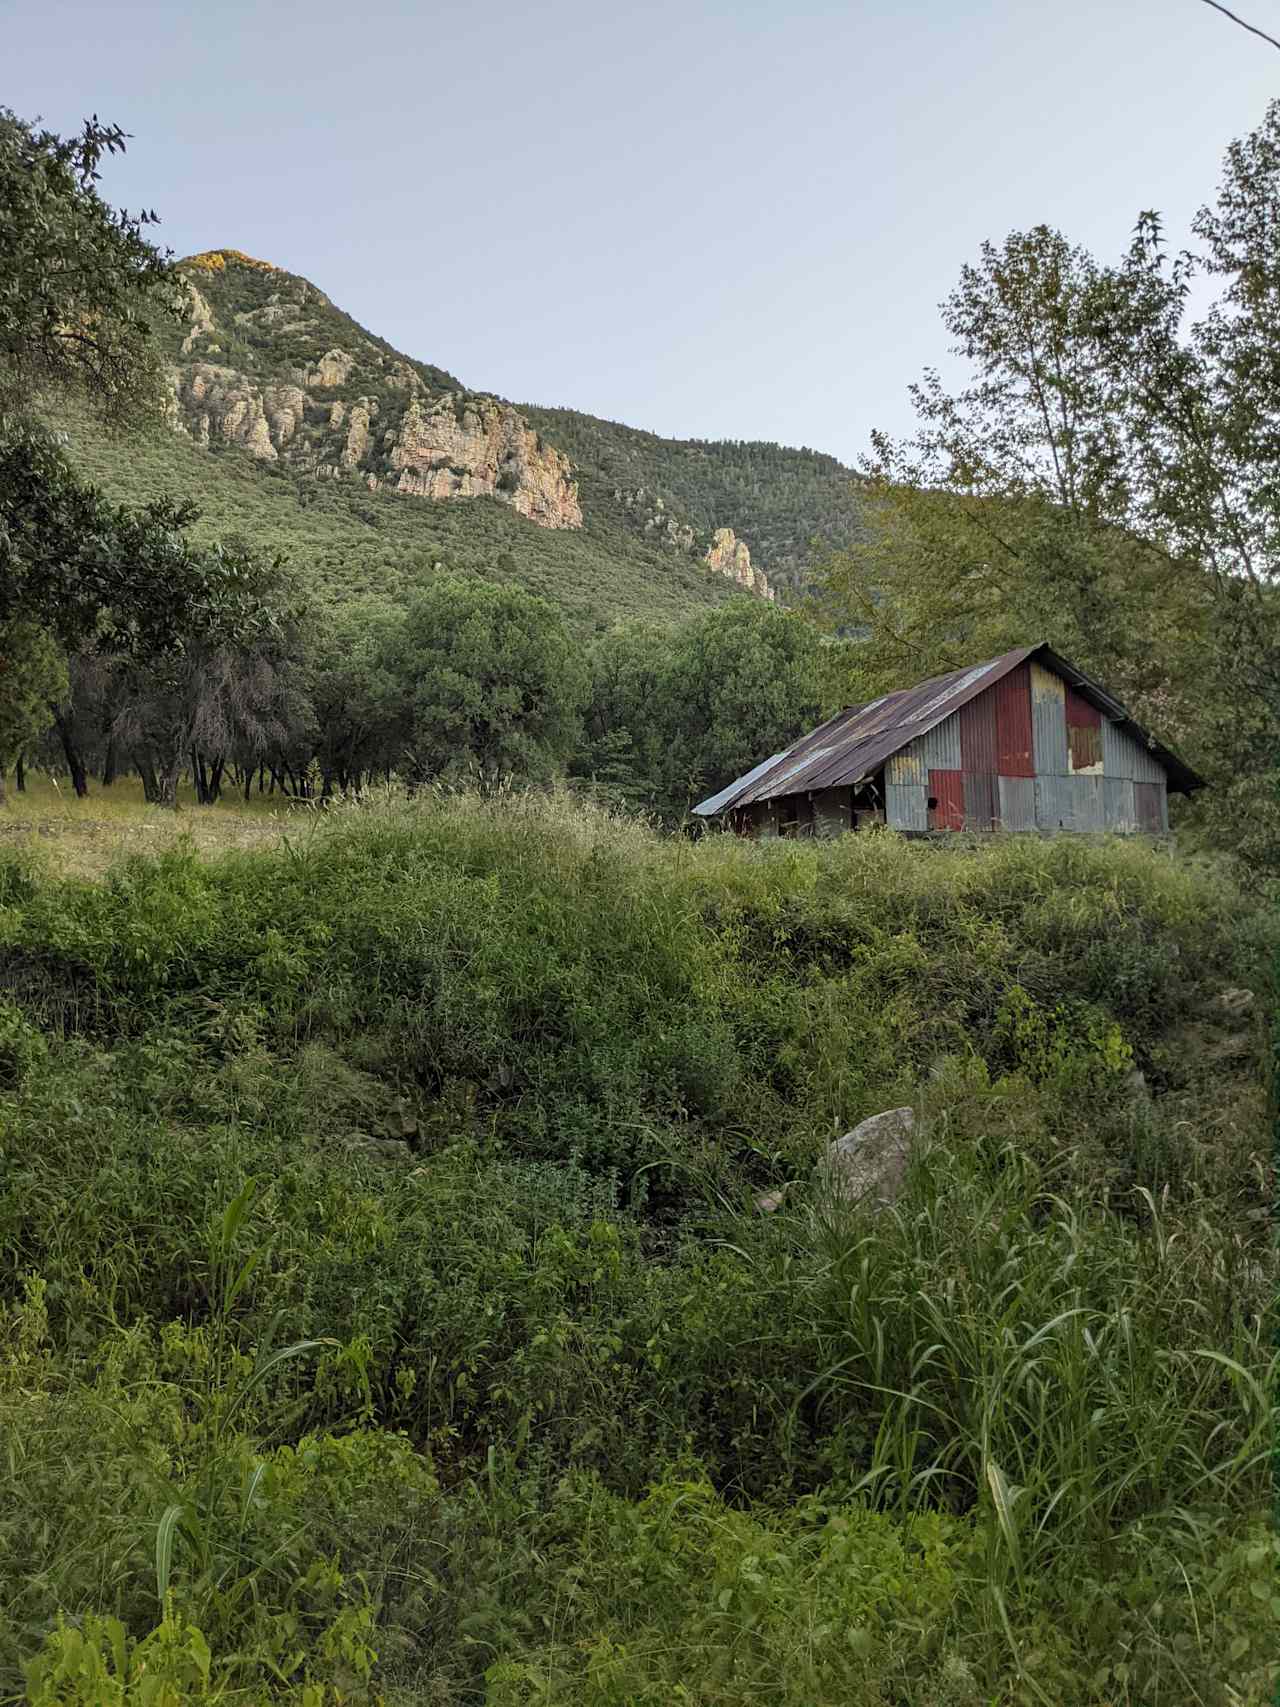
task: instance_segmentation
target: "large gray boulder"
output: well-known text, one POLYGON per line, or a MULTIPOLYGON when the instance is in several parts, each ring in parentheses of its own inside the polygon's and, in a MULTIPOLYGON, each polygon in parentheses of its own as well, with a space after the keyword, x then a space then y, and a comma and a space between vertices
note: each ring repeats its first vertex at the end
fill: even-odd
POLYGON ((830 1143, 819 1166, 820 1186, 832 1197, 847 1203, 862 1203, 883 1208, 898 1200, 905 1178, 917 1121, 912 1107, 900 1107, 869 1117, 844 1136, 830 1143))

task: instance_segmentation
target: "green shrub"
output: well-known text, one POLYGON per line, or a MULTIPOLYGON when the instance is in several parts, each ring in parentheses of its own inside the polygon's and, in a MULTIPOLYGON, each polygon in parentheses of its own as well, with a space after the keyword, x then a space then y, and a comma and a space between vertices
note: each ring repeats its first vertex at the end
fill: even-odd
POLYGON ((135 1689, 139 1643, 190 1667, 199 1631, 215 1691, 387 1690, 404 1701, 833 1701, 1134 1703, 1264 1698, 1270 1557, 1258 1538, 1270 1413, 1262 1024, 1217 1002, 1226 986, 1259 989, 1276 933, 1217 870, 1130 845, 1018 841, 942 850, 875 835, 824 845, 677 842, 564 801, 454 799, 336 809, 279 850, 203 863, 187 851, 123 866, 102 886, 24 877, 0 898, 0 1438, 0 1689, 88 1690, 135 1689), (864 1115, 910 1100, 927 1133, 892 1211, 836 1211, 813 1186, 821 1145, 864 1115), (765 1217, 751 1198, 786 1182, 785 1208, 765 1217), (379 1654, 368 1679, 340 1648, 379 1654))

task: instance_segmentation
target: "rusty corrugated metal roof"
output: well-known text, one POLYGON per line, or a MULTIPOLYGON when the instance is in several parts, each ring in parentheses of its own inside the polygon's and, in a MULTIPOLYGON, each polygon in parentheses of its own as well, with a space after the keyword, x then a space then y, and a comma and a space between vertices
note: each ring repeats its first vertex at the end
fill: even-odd
POLYGON ((1201 778, 1136 724, 1117 700, 1042 642, 926 681, 914 687, 883 695, 866 705, 843 710, 693 809, 700 816, 714 816, 729 809, 798 793, 856 785, 877 771, 892 754, 927 732, 1033 656, 1055 670, 1105 715, 1121 724, 1165 765, 1170 785, 1187 793, 1204 785, 1201 778))

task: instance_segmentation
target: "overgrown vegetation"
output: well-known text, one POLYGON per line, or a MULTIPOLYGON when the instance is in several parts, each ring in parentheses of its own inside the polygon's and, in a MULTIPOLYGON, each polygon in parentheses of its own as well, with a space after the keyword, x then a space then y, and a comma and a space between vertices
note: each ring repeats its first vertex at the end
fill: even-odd
POLYGON ((627 1703, 1263 1702, 1270 1686, 1276 1549, 1265 1523, 1271 1419, 1263 1000, 1274 929, 1218 872, 1139 845, 1014 841, 940 849, 873 835, 830 844, 685 843, 565 802, 459 797, 331 809, 276 848, 207 861, 179 851, 119 865, 101 885, 55 879, 20 854, 0 864, 0 1209, 5 1497, 0 1528, 0 1678, 42 1702, 244 1699, 627 1703), (875 1215, 826 1200, 811 1177, 822 1143, 868 1113, 909 1100, 925 1131, 899 1204, 875 1215), (763 1217, 752 1198, 788 1180, 786 1208, 763 1217))
POLYGON ((1280 871, 1275 803, 1280 791, 1280 520, 1274 476, 1280 389, 1280 103, 1273 102, 1254 132, 1228 146, 1217 195, 1192 221, 1193 247, 1173 253, 1157 212, 1140 212, 1128 252, 1102 262, 1043 224, 985 245, 942 306, 943 324, 969 365, 968 384, 951 393, 932 369, 911 390, 917 430, 903 443, 876 434, 867 464, 868 535, 825 566, 827 612, 838 624, 866 631, 865 673, 874 692, 1044 637, 1115 690, 1137 715, 1186 746, 1216 788, 1199 810, 1201 831, 1214 843, 1237 846, 1274 878, 1280 871))

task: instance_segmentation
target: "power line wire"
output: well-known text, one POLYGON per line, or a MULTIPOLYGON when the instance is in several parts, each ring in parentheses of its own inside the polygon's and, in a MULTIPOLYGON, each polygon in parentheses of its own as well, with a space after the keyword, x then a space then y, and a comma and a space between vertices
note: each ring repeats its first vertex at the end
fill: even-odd
POLYGON ((1274 47, 1280 50, 1280 41, 1260 29, 1240 18, 1217 0, 1204 0, 1204 2, 1214 8, 1244 29, 1264 40, 1274 47))

